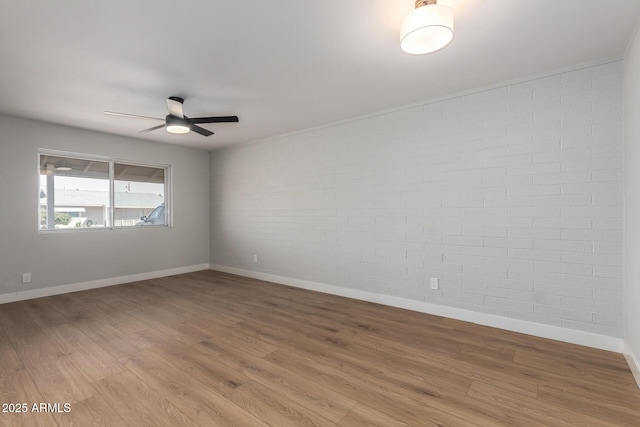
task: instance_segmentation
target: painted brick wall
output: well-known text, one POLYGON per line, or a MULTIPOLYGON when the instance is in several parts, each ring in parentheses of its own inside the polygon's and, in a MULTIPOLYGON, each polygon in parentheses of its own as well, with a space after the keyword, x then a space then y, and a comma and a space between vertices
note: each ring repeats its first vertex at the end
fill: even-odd
POLYGON ((211 154, 211 263, 433 303, 617 337, 622 337, 623 117, 623 62, 614 62, 421 105, 289 135, 216 151, 211 154), (429 277, 440 278, 440 290, 429 290, 429 277))

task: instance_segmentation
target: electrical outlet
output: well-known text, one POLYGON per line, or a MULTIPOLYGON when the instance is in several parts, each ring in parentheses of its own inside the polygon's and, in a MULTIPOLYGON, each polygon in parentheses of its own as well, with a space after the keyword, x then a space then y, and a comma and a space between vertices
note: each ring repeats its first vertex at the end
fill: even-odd
POLYGON ((258 256, 259 255, 255 254, 253 256, 253 262, 256 262, 257 264, 258 260, 258 256))
POLYGON ((22 276, 22 282, 23 284, 30 283, 31 281, 31 273, 23 273, 22 276))
POLYGON ((439 282, 438 278, 433 277, 431 278, 430 279, 430 289, 434 290, 438 290, 439 288, 439 282))

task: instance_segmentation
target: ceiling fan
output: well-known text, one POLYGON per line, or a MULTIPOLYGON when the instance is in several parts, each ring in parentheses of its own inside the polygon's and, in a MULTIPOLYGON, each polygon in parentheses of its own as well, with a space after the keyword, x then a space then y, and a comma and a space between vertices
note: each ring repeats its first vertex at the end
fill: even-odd
POLYGON ((180 97, 172 96, 166 99, 169 114, 164 119, 109 111, 104 111, 104 114, 115 116, 137 118, 157 120, 164 121, 164 124, 156 126, 140 131, 140 133, 147 133, 162 128, 166 128, 169 133, 176 134, 185 134, 193 131, 206 137, 214 133, 197 125, 197 124, 212 123, 239 122, 238 116, 227 116, 209 117, 189 118, 183 114, 183 107, 184 99, 180 97))

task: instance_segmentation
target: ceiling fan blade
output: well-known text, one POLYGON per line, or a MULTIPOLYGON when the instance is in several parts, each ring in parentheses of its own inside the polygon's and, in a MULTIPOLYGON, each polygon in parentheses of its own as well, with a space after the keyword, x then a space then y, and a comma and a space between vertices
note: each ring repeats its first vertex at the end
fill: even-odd
POLYGON ((237 116, 222 116, 218 117, 205 117, 193 118, 187 119, 192 123, 215 123, 234 122, 238 122, 239 120, 237 116))
POLYGON ((183 105, 184 99, 177 97, 170 97, 166 99, 168 109, 170 115, 175 116, 180 118, 184 118, 183 109, 183 105))
POLYGON ((208 130, 203 128, 196 125, 192 125, 191 128, 191 130, 202 135, 206 137, 207 136, 213 135, 214 133, 208 130))
POLYGON ((145 116, 122 113, 107 111, 102 112, 107 115, 122 117, 136 118, 143 119, 147 119, 164 121, 166 119, 162 118, 158 118, 145 116))
POLYGON ((159 125, 154 127, 152 127, 138 132, 141 133, 147 133, 155 130, 160 129, 165 127, 165 124, 161 124, 163 125, 159 125))

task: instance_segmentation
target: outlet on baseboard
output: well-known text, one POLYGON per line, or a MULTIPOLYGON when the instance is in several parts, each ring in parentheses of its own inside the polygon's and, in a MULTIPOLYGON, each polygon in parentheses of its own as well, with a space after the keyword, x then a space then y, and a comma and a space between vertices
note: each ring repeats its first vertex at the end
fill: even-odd
POLYGON ((430 278, 430 289, 434 290, 438 290, 439 288, 439 279, 434 277, 430 278))
POLYGON ((30 283, 31 281, 31 273, 23 273, 22 276, 22 283, 25 284, 30 283))

